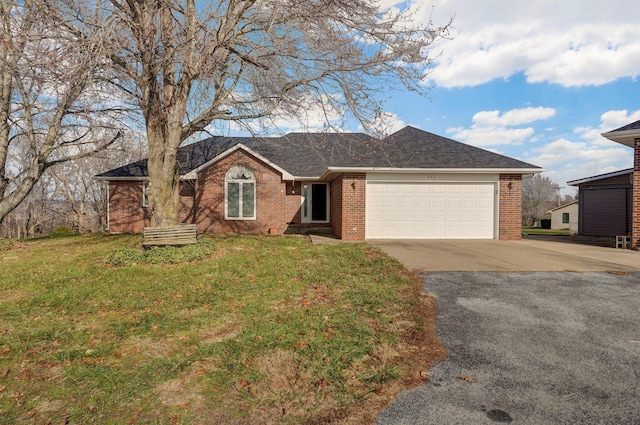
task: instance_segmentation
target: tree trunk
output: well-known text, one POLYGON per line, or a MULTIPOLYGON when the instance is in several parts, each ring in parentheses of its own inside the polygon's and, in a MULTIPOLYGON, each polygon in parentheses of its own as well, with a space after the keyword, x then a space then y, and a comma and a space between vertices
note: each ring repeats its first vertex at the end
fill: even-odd
POLYGON ((168 143, 162 135, 164 132, 157 129, 148 129, 149 143, 149 156, 147 165, 149 177, 149 186, 148 190, 149 202, 149 206, 151 210, 151 227, 164 227, 174 225, 178 223, 178 189, 179 177, 176 165, 177 147, 175 143, 168 143))

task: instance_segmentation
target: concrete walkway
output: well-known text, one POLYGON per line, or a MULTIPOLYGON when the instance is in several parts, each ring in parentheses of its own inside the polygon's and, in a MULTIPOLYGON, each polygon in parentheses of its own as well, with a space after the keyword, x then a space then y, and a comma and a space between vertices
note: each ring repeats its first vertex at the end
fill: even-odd
POLYGON ((454 271, 483 271, 506 272, 533 271, 571 271, 575 272, 594 271, 640 271, 640 252, 628 250, 566 243, 524 239, 517 241, 477 240, 390 240, 367 241, 372 245, 380 248, 389 255, 400 260, 410 269, 431 272, 454 271))

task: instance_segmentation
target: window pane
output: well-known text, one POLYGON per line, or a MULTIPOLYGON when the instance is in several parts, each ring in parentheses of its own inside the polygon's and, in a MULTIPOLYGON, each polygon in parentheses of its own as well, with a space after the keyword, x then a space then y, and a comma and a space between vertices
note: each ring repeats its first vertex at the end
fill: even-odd
POLYGON ((240 213, 239 206, 239 197, 240 187, 239 183, 227 183, 227 213, 228 217, 240 217, 239 211, 240 213))
POLYGON ((569 213, 563 213, 562 218, 563 223, 569 223, 569 213))
POLYGON ((149 205, 148 198, 148 196, 149 182, 143 182, 143 195, 142 206, 145 207, 149 205))
POLYGON ((254 217, 255 210, 254 187, 254 183, 243 183, 242 194, 242 203, 243 217, 248 218, 254 217))
POLYGON ((308 187, 307 185, 303 185, 303 217, 308 217, 308 187))

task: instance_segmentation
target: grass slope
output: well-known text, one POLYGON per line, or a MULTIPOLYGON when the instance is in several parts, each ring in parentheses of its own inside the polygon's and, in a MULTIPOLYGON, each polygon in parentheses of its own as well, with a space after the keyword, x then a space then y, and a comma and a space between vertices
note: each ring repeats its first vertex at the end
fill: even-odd
POLYGON ((377 411, 403 388, 417 384, 427 376, 426 368, 445 353, 434 333, 432 298, 420 295, 421 283, 398 263, 366 244, 311 245, 304 238, 219 236, 212 238, 213 254, 196 262, 176 264, 138 264, 119 266, 108 265, 104 259, 140 246, 140 236, 113 236, 94 235, 44 239, 0 244, 0 423, 99 423, 103 424, 144 423, 172 424, 209 423, 365 423, 374 421, 377 411))

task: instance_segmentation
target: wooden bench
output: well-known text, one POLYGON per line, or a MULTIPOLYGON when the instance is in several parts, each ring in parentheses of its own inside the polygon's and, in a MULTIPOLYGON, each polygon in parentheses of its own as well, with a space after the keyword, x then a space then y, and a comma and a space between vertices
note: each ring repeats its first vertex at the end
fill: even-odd
POLYGON ((143 229, 142 240, 142 244, 144 249, 154 246, 165 246, 169 245, 176 246, 181 245, 196 244, 198 243, 197 232, 197 228, 196 224, 179 224, 179 225, 164 227, 146 227, 143 229))

